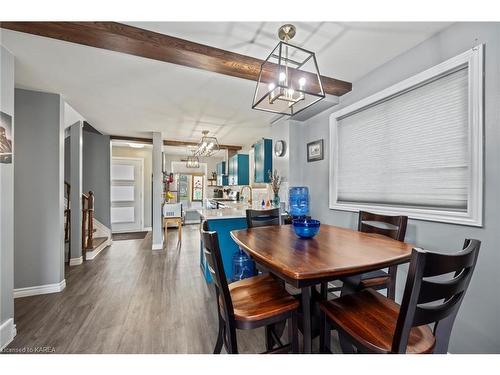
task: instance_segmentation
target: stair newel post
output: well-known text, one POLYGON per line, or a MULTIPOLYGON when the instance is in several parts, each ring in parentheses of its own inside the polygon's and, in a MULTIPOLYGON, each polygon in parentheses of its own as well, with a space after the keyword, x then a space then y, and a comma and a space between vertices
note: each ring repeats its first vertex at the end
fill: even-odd
POLYGON ((93 236, 94 230, 93 226, 94 214, 94 193, 91 191, 89 191, 88 198, 88 237, 87 248, 92 248, 93 246, 93 236))
POLYGON ((82 252, 83 254, 87 245, 86 236, 87 238, 86 231, 87 211, 87 196, 84 194, 82 194, 82 252))

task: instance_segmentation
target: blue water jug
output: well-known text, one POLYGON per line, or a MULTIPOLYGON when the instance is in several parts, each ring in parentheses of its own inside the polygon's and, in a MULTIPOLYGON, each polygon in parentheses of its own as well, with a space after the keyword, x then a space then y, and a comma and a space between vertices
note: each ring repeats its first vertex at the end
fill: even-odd
POLYGON ((233 274, 232 281, 236 281, 244 279, 255 275, 256 273, 255 263, 251 259, 245 252, 240 249, 234 254, 233 259, 233 274))
POLYGON ((308 187, 291 187, 289 190, 289 213, 293 218, 307 216, 309 213, 309 196, 308 187))

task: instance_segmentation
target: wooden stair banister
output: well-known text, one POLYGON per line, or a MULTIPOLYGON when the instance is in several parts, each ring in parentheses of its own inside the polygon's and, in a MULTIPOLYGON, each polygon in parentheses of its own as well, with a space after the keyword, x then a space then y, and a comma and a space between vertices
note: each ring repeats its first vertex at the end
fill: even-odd
POLYGON ((83 259, 86 260, 86 250, 93 247, 93 234, 94 230, 93 226, 94 214, 94 193, 90 190, 88 194, 82 194, 82 251, 83 259))
POLYGON ((67 243, 70 239, 70 211, 71 213, 70 206, 70 197, 71 187, 69 183, 65 181, 64 180, 65 191, 65 195, 66 199, 64 211, 64 239, 67 243))

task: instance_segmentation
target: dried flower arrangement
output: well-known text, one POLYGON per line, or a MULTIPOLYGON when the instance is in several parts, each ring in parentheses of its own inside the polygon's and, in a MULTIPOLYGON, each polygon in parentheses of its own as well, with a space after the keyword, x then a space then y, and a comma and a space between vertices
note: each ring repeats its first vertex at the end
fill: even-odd
POLYGON ((271 170, 268 171, 271 187, 275 195, 278 195, 281 184, 283 180, 284 179, 280 176, 279 175, 277 170, 274 170, 274 173, 271 172, 271 170))

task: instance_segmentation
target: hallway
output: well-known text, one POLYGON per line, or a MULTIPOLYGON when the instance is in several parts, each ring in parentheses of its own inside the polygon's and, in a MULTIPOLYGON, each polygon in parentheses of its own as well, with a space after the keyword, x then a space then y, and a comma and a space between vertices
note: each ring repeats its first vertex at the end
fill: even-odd
MULTIPOLYGON (((212 289, 206 285, 199 268, 199 225, 189 225, 184 228, 183 242, 180 249, 176 248, 177 234, 175 229, 168 232, 168 251, 151 251, 151 232, 142 240, 114 241, 112 246, 104 251, 94 260, 66 270, 66 289, 59 293, 15 299, 15 319, 17 326, 17 336, 5 351, 10 352, 31 352, 44 347, 47 352, 64 353, 211 353, 217 336, 217 319, 212 289)), ((240 351, 246 353, 253 353, 265 351, 263 329, 254 331, 238 332, 240 351)))

